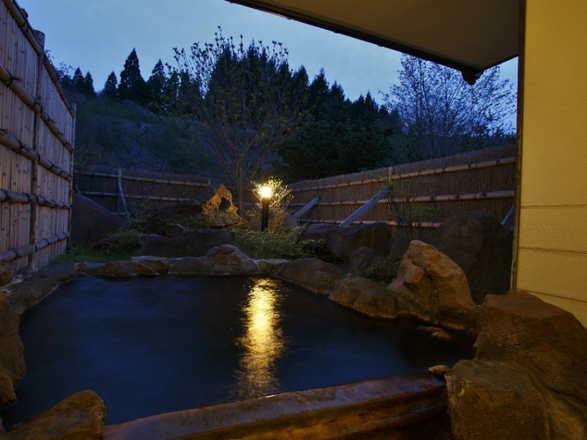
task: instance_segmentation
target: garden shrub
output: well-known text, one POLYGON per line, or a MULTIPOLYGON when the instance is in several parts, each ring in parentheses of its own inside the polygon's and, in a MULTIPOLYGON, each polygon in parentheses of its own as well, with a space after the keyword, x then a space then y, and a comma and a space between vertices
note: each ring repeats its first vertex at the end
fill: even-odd
POLYGON ((131 254, 141 248, 140 243, 140 239, 143 234, 135 229, 121 229, 91 246, 91 250, 97 252, 102 252, 108 254, 131 254))
POLYGON ((398 270, 402 260, 401 257, 390 258, 388 257, 376 256, 370 266, 365 269, 362 276, 387 287, 397 276, 398 270))
POLYGON ((278 259, 283 259, 294 260, 298 258, 305 258, 316 257, 326 245, 326 240, 299 240, 304 227, 299 227, 287 232, 282 232, 266 230, 262 232, 258 231, 234 229, 235 239, 236 246, 249 256, 253 258, 278 259))

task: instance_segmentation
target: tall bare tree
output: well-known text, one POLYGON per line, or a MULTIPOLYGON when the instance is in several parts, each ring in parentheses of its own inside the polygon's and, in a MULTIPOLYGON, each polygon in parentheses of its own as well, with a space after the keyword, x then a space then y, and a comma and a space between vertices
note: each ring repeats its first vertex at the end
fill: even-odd
POLYGON ((516 111, 516 96, 507 80, 500 80, 499 66, 486 70, 473 87, 467 84, 456 70, 411 56, 403 55, 401 61, 403 70, 399 71, 399 84, 392 86, 389 94, 384 94, 384 99, 387 109, 391 112, 396 111, 399 115, 404 133, 423 159, 438 158, 470 149, 488 146, 488 142, 499 138, 514 131, 508 118, 516 111))
POLYGON ((288 63, 288 53, 281 43, 273 42, 271 46, 264 46, 260 40, 246 48, 241 40, 236 46, 232 38, 223 38, 220 27, 214 43, 194 44, 189 51, 175 49, 177 67, 168 66, 170 78, 180 79, 180 86, 170 88, 173 95, 165 106, 167 111, 180 118, 196 133, 203 137, 215 155, 231 190, 237 194, 240 214, 244 214, 244 193, 258 174, 262 166, 281 144, 294 133, 305 114, 304 108, 308 78, 303 68, 295 72, 290 71, 288 63))

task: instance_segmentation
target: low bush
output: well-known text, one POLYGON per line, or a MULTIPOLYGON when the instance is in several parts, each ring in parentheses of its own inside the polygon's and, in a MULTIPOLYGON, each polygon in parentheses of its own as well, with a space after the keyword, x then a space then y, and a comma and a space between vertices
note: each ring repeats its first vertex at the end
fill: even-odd
POLYGON ((131 256, 130 254, 109 253, 100 252, 91 250, 89 247, 83 247, 78 245, 72 247, 66 252, 51 262, 52 266, 53 265, 69 262, 105 263, 116 261, 129 261, 131 256))
POLYGON ((393 258, 377 256, 373 261, 369 267, 365 269, 362 276, 386 287, 388 285, 397 277, 398 270, 402 260, 402 258, 393 258))
POLYGON ((140 244, 140 240, 142 233, 135 229, 121 229, 96 243, 91 246, 91 251, 100 252, 107 254, 132 254, 141 248, 140 244))
POLYGON ((235 245, 251 258, 282 259, 293 260, 299 258, 305 258, 316 257, 326 245, 326 240, 299 240, 304 227, 299 227, 287 232, 281 232, 266 230, 262 232, 258 231, 234 229, 235 239, 235 245))

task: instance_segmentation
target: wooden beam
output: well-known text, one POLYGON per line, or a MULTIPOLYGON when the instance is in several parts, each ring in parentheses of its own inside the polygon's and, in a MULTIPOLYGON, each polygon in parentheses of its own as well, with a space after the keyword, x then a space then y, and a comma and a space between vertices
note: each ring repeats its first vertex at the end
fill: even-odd
POLYGON ((286 223, 290 229, 292 229, 300 225, 299 219, 309 210, 314 206, 318 204, 319 200, 319 195, 305 205, 298 211, 294 214, 287 217, 286 219, 286 223))
POLYGON ((387 187, 378 193, 371 199, 357 210, 350 216, 339 225, 340 228, 349 226, 356 220, 370 209, 374 205, 378 202, 388 194, 389 187, 387 187))
POLYGON ((122 186, 122 169, 118 168, 118 185, 120 201, 121 201, 123 208, 129 224, 130 226, 131 221, 129 212, 128 211, 126 203, 122 186))

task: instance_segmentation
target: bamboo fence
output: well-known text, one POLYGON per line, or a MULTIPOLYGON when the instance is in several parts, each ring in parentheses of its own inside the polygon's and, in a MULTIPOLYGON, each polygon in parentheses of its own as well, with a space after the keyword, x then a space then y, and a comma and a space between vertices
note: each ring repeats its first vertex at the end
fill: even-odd
POLYGON ((153 172, 140 170, 115 168, 100 166, 90 172, 82 173, 78 186, 81 194, 92 199, 110 211, 122 214, 124 210, 123 204, 126 204, 128 211, 133 214, 138 214, 148 209, 158 208, 194 198, 202 192, 203 188, 212 183, 216 184, 223 183, 219 180, 211 179, 205 177, 153 172), (119 177, 121 185, 118 187, 119 177), (120 193, 122 187, 122 198, 120 193))
POLYGON ((406 203, 406 196, 416 197, 414 203, 428 208, 428 212, 416 219, 419 223, 414 235, 421 236, 430 228, 439 227, 447 216, 464 211, 479 211, 488 213, 501 220, 507 215, 513 204, 515 177, 515 146, 504 146, 496 148, 474 151, 448 157, 316 180, 301 181, 291 185, 294 198, 289 208, 292 213, 301 208, 318 196, 320 201, 314 208, 300 217, 302 222, 340 224, 386 187, 385 179, 393 181, 394 193, 376 203, 352 224, 367 224, 379 221, 386 221, 392 226, 394 238, 403 235, 403 229, 395 216, 399 204, 406 203))
POLYGON ((45 266, 65 250, 70 229, 71 190, 74 140, 75 110, 64 95, 44 50, 44 34, 32 29, 25 13, 14 0, 1 0, 0 6, 0 164, 2 171, 0 178, 0 272, 9 271, 16 274, 19 270, 45 266))

